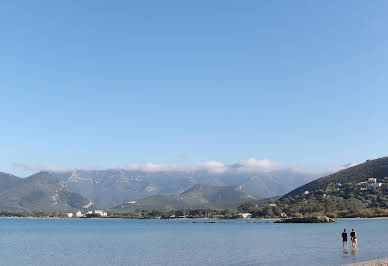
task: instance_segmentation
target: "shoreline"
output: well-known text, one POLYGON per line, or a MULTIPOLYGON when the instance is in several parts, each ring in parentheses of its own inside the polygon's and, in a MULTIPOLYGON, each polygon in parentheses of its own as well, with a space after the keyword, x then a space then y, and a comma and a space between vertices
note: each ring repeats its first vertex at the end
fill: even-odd
MULTIPOLYGON (((244 219, 240 218, 234 219, 230 219, 208 218, 176 218, 166 219, 148 218, 144 218, 124 217, 120 216, 112 217, 95 217, 91 218, 81 217, 76 217, 72 218, 66 217, 38 217, 30 216, 22 217, 16 216, 12 217, 6 216, 0 216, 0 219, 70 219, 68 220, 74 219, 89 220, 87 219, 102 220, 112 220, 121 219, 144 220, 160 220, 183 221, 195 221, 202 220, 200 221, 213 220, 231 220, 254 221, 274 221, 278 219, 279 218, 254 218, 244 219)), ((362 217, 358 218, 336 218, 333 220, 381 220, 388 219, 388 217, 373 217, 367 218, 362 217)))
POLYGON ((341 266, 381 266, 388 265, 388 257, 384 257, 386 258, 382 258, 366 261, 360 262, 348 264, 344 264, 341 266))
POLYGON ((240 219, 229 219, 207 218, 176 218, 166 219, 146 218, 142 218, 120 217, 95 217, 91 218, 83 217, 76 217, 72 218, 66 217, 35 217, 31 216, 21 217, 14 216, 16 217, 7 217, 3 216, 5 217, 0 217, 0 219, 56 219, 77 220, 116 220, 120 219, 141 220, 162 220, 167 221, 165 220, 176 221, 203 221, 212 220, 210 221, 219 220, 231 220, 231 221, 235 220, 248 221, 261 220, 266 221, 275 220, 277 219, 271 218, 262 218, 240 219))
POLYGON ((365 220, 363 219, 368 220, 373 220, 384 219, 388 219, 388 216, 383 216, 385 217, 365 217, 349 218, 335 218, 335 220, 365 220))

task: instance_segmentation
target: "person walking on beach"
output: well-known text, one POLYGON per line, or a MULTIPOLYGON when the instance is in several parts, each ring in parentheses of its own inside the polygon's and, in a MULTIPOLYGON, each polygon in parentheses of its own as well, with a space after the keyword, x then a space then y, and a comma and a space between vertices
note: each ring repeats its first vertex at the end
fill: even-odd
POLYGON ((346 230, 345 228, 342 234, 343 242, 343 248, 348 248, 348 235, 346 230))
POLYGON ((354 229, 353 228, 350 234, 352 243, 352 247, 355 248, 357 247, 357 240, 356 233, 354 229))

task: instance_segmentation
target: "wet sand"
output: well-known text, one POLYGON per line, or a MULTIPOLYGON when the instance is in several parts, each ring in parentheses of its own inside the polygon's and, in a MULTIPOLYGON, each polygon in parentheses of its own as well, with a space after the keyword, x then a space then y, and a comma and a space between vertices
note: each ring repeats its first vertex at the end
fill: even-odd
POLYGON ((361 262, 350 264, 342 265, 345 266, 387 266, 388 264, 388 258, 383 258, 379 259, 373 260, 361 262))

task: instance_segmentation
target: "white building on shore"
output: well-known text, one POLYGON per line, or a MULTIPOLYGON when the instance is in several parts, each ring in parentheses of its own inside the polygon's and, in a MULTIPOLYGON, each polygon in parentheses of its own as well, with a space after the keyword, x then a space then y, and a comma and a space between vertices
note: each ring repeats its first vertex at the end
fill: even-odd
POLYGON ((70 218, 77 218, 86 217, 88 215, 97 215, 103 217, 107 217, 108 215, 108 213, 102 210, 95 210, 93 211, 89 211, 85 213, 85 214, 80 211, 78 211, 74 213, 66 213, 67 217, 70 218))
POLYGON ((248 213, 238 213, 234 215, 233 218, 240 219, 250 219, 252 216, 252 214, 248 213))
POLYGON ((102 210, 95 210, 93 211, 89 211, 85 214, 90 215, 94 214, 97 215, 98 215, 102 217, 106 217, 108 215, 107 212, 106 212, 102 210))
POLYGON ((77 211, 75 214, 75 217, 79 218, 84 216, 84 215, 81 211, 77 211))
POLYGON ((95 210, 94 213, 95 214, 99 215, 103 217, 106 217, 107 216, 107 212, 105 212, 102 210, 95 210))

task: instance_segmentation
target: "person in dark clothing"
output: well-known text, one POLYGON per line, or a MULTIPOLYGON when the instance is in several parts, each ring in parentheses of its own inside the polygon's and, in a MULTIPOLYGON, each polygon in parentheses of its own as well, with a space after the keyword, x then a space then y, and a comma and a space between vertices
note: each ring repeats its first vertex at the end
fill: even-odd
POLYGON ((355 248, 357 247, 357 238, 356 233, 354 229, 352 229, 352 233, 351 231, 350 235, 352 243, 352 247, 355 248))
POLYGON ((346 230, 345 228, 342 234, 343 242, 343 248, 348 248, 348 235, 346 230))

